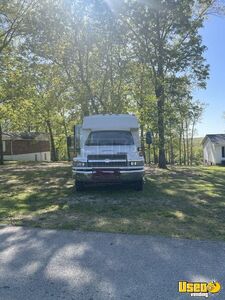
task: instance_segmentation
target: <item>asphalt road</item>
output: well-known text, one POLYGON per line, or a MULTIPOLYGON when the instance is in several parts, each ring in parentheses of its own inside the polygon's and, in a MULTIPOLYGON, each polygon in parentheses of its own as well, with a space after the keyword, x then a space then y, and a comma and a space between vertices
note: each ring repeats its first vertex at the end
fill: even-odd
POLYGON ((210 299, 225 299, 225 243, 220 242, 196 241, 164 238, 158 237, 118 234, 89 233, 70 231, 63 231, 32 229, 16 227, 1 227, 0 232, 0 299, 6 300, 11 299, 21 300, 46 299, 82 299, 86 300, 105 299, 127 299, 151 300, 200 299, 204 298, 194 298, 189 295, 182 295, 177 292, 178 280, 197 281, 210 281, 214 279, 218 280, 224 288, 217 296, 210 295, 210 299))

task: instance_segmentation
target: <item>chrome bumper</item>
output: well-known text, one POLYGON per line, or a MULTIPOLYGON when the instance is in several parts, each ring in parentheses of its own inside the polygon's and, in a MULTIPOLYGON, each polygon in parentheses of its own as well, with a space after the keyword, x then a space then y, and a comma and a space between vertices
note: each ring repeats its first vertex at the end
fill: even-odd
POLYGON ((108 182, 126 182, 137 181, 142 179, 144 174, 144 168, 140 168, 120 169, 103 169, 105 168, 99 169, 84 169, 72 168, 73 178, 80 181, 85 182, 103 182, 101 183, 108 182))

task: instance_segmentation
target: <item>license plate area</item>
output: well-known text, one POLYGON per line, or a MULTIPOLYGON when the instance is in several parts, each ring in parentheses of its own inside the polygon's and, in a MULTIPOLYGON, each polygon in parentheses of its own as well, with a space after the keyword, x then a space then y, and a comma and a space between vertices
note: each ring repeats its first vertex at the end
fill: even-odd
POLYGON ((94 170, 92 175, 92 179, 96 181, 114 181, 119 180, 120 176, 120 174, 119 170, 105 170, 97 169, 95 170, 94 170))

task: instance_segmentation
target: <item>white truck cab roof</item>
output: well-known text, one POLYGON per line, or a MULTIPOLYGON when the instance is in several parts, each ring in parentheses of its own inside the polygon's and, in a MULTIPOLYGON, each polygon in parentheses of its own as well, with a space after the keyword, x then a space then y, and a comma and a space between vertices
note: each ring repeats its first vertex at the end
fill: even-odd
POLYGON ((100 115, 85 116, 83 122, 82 129, 87 130, 130 130, 135 129, 136 131, 139 127, 138 121, 136 117, 137 116, 126 114, 98 114, 100 115))

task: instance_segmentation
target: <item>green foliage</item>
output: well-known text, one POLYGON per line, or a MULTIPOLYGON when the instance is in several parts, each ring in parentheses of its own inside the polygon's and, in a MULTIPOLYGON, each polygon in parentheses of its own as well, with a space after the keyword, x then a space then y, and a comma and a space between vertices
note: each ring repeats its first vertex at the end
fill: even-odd
POLYGON ((37 1, 28 0, 24 1, 3 1, 0 5, 0 69, 3 75, 0 79, 0 99, 3 104, 0 108, 0 120, 5 131, 41 131, 49 133, 52 146, 52 155, 55 160, 57 151, 60 158, 67 158, 66 137, 71 134, 73 125, 81 122, 83 116, 95 113, 123 113, 132 112, 138 115, 141 124, 142 144, 144 148, 143 137, 146 130, 151 129, 155 140, 152 149, 155 163, 159 159, 161 167, 167 161, 191 164, 195 156, 192 143, 195 127, 202 113, 203 106, 191 97, 192 84, 204 87, 208 76, 208 68, 203 55, 205 48, 198 30, 203 26, 204 19, 213 1, 164 0, 156 1, 121 1, 119 5, 108 6, 107 1, 100 0, 94 1, 75 0, 71 1, 59 0, 45 0, 37 1))

